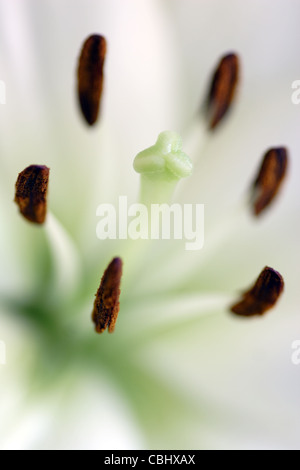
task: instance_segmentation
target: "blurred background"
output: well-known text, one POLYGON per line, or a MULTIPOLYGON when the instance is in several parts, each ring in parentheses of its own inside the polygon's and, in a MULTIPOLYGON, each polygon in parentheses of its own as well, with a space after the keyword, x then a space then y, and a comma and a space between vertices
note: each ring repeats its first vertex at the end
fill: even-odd
POLYGON ((5 84, 5 105, 0 101, 0 350, 0 373, 0 449, 299 449, 300 423, 300 365, 292 364, 293 342, 300 339, 299 306, 299 170, 299 127, 300 105, 292 104, 292 82, 300 80, 299 31, 300 2, 291 0, 42 0, 0 0, 0 81, 5 84), (120 240, 100 242, 96 237, 96 207, 101 203, 117 203, 119 195, 127 195, 132 202, 138 201, 139 178, 131 165, 136 154, 154 143, 159 132, 170 129, 188 136, 191 128, 198 145, 189 147, 197 170, 178 194, 179 202, 205 203, 206 243, 201 253, 183 252, 179 244, 156 243, 142 259, 132 244, 120 240), (100 121, 92 130, 86 126, 79 112, 76 94, 77 63, 83 41, 92 33, 104 34, 108 43, 100 121), (232 50, 240 55, 241 75, 237 99, 228 118, 215 133, 194 130, 213 72, 221 56, 232 50), (289 174, 276 203, 259 222, 253 218, 249 207, 241 204, 267 148, 286 145, 290 156, 289 174), (241 321, 228 313, 228 303, 252 283, 266 264, 281 272, 287 287, 277 307, 263 318, 241 321), (45 227, 33 227, 22 218, 13 202, 16 177, 29 164, 45 164, 51 168, 49 195, 50 217, 45 227), (94 296, 104 270, 113 256, 124 257, 124 274, 120 315, 114 335, 96 335, 90 318, 94 296), (215 235, 220 234, 218 243, 214 246, 215 235))

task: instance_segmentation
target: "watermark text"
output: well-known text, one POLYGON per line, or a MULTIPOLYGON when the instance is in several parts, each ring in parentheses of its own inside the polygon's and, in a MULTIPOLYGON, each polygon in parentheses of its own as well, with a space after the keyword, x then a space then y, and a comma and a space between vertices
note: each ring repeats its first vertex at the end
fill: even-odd
POLYGON ((292 82, 291 88, 294 90, 291 96, 291 100, 294 105, 296 105, 300 104, 300 80, 296 80, 292 82))
POLYGON ((204 204, 153 204, 149 207, 142 204, 136 204, 128 205, 127 196, 119 196, 119 203, 117 208, 111 204, 103 204, 99 205, 96 212, 96 216, 100 218, 96 230, 97 238, 101 240, 110 239, 114 239, 150 240, 185 240, 185 249, 189 251, 193 251, 202 249, 204 245, 204 204))
POLYGON ((294 351, 292 354, 291 359, 292 363, 297 366, 300 365, 300 340, 295 340, 294 342, 293 340, 292 346, 291 346, 294 351))

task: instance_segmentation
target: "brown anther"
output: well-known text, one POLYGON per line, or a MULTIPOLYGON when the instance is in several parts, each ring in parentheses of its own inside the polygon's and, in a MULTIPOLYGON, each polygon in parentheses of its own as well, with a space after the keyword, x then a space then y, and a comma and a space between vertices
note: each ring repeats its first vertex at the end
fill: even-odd
POLYGON ((97 333, 101 333, 108 328, 108 332, 112 333, 114 330, 120 307, 119 301, 120 293, 120 286, 122 274, 122 260, 119 258, 114 258, 105 271, 98 290, 94 304, 94 309, 92 315, 92 319, 95 324, 95 329, 97 333))
POLYGON ((28 221, 38 224, 42 224, 45 222, 47 211, 47 194, 49 178, 49 168, 45 166, 31 165, 19 174, 16 184, 15 201, 19 207, 21 213, 28 221))
POLYGON ((99 112, 103 83, 104 74, 103 71, 106 52, 106 41, 104 37, 99 35, 92 35, 85 41, 81 53, 78 68, 78 94, 80 106, 85 119, 89 125, 93 125, 97 120, 99 112))
POLYGON ((253 185, 253 211, 256 216, 259 216, 273 201, 278 192, 286 174, 288 165, 288 153, 286 148, 281 147, 279 148, 273 148, 267 151, 265 155, 257 177, 253 185))
POLYGON ((241 316, 250 317, 248 316, 263 315, 268 310, 275 306, 276 303, 284 289, 284 280, 280 273, 269 267, 265 267, 252 288, 243 294, 242 299, 237 303, 231 307, 231 311, 236 314, 241 316))
POLYGON ((207 107, 210 130, 215 129, 230 109, 232 103, 235 96, 236 91, 239 78, 239 59, 237 55, 231 52, 222 58, 214 74, 211 82, 211 86, 208 97, 207 107))

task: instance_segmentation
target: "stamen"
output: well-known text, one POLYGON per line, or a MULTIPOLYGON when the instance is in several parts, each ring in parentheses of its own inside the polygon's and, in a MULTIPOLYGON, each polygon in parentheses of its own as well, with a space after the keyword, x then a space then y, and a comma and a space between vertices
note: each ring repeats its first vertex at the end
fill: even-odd
POLYGON ((154 145, 138 154, 134 161, 134 169, 141 174, 141 201, 145 204, 169 202, 178 181, 182 178, 190 176, 192 172, 192 163, 190 159, 182 150, 182 139, 177 133, 170 131, 166 131, 159 134, 157 141, 154 145))
POLYGON ((239 59, 237 55, 233 53, 230 53, 222 58, 216 70, 212 79, 211 86, 208 98, 207 109, 210 128, 211 130, 215 129, 230 109, 232 103, 236 92, 239 76, 239 59))
POLYGON ((45 233, 49 246, 51 259, 52 275, 51 282, 49 281, 49 293, 50 299, 46 302, 60 301, 66 301, 77 292, 82 280, 82 273, 83 271, 79 251, 77 246, 72 238, 66 229, 54 215, 49 210, 45 227, 45 233), (52 295, 54 291, 56 295, 52 295))
POLYGON ((99 112, 104 77, 103 70, 106 52, 106 41, 104 37, 99 35, 91 35, 85 42, 82 49, 79 61, 78 72, 78 93, 81 109, 84 117, 89 125, 93 125, 97 120, 99 112))
POLYGON ((248 291, 244 293, 242 299, 237 303, 231 307, 231 311, 236 314, 242 316, 246 316, 263 315, 268 310, 275 306, 276 303, 284 289, 284 280, 280 273, 269 267, 265 267, 253 287, 248 291))
POLYGON ((253 185, 253 210, 255 215, 258 216, 272 203, 280 188, 286 174, 288 163, 288 154, 286 148, 273 148, 267 151, 257 177, 253 185))
POLYGON ((47 211, 47 194, 50 170, 47 166, 31 165, 19 174, 16 184, 15 201, 19 207, 21 213, 28 221, 38 224, 42 224, 45 222, 47 211))
POLYGON ((94 304, 94 309, 92 315, 92 319, 96 326, 95 329, 97 333, 102 333, 107 327, 109 333, 113 333, 120 308, 119 300, 120 294, 120 286, 122 274, 122 260, 119 258, 114 258, 107 268, 101 280, 100 286, 98 290, 94 304))

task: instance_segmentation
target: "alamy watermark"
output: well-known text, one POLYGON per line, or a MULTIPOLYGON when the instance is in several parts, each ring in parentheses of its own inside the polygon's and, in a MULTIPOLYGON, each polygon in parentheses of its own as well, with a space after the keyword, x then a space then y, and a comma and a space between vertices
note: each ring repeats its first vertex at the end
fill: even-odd
POLYGON ((5 365, 6 363, 6 346, 4 342, 0 340, 0 365, 5 365))
POLYGON ((291 100, 293 104, 298 105, 300 104, 300 80, 296 80, 292 82, 291 88, 294 90, 291 96, 291 100))
POLYGON ((101 218, 97 225, 96 232, 98 239, 102 240, 109 239, 114 239, 150 240, 185 240, 185 249, 189 251, 201 250, 204 245, 204 204, 151 204, 149 207, 143 204, 136 204, 128 205, 127 196, 120 196, 119 199, 118 209, 112 204, 102 204, 97 207, 96 215, 101 218))
POLYGON ((295 340, 292 344, 292 346, 291 346, 294 351, 292 354, 291 359, 292 363, 297 366, 299 366, 300 364, 300 340, 295 340))
POLYGON ((6 85, 4 81, 2 80, 0 80, 0 104, 6 104, 6 85))

